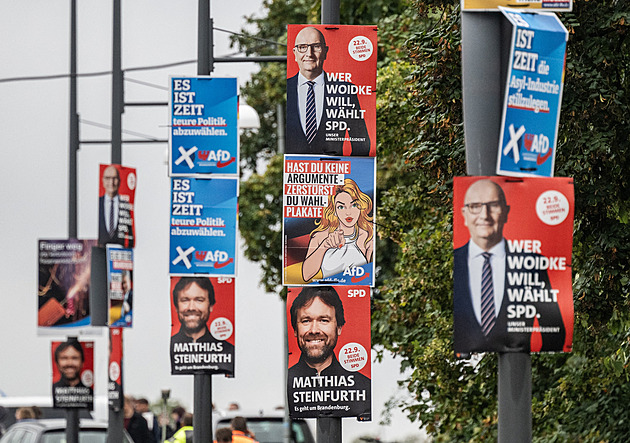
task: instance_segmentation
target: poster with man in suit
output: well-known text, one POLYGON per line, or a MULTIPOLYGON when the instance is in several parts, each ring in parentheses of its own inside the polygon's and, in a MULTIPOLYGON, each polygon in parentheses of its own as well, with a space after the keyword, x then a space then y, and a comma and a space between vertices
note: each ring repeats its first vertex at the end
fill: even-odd
POLYGON ((376 68, 377 32, 375 26, 288 25, 288 32, 286 137, 286 154, 318 154, 342 156, 375 156, 376 138, 376 68))
POLYGON ((109 165, 100 165, 98 236, 98 243, 102 246, 109 244, 118 244, 126 248, 133 248, 135 244, 135 233, 134 206, 136 182, 136 168, 130 168, 115 164, 109 165))
POLYGON ((568 352, 572 349, 573 309, 571 278, 571 260, 574 204, 573 180, 569 178, 534 178, 512 179, 505 177, 456 177, 454 181, 454 349, 457 356, 464 357, 473 352, 568 352))

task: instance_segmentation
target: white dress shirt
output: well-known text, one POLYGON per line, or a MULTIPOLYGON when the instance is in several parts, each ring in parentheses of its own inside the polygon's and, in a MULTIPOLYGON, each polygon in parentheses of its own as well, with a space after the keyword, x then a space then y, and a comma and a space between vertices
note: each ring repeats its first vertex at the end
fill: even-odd
MULTIPOLYGON (((300 72, 298 75, 298 110, 300 114, 300 120, 304 133, 306 133, 306 111, 305 113, 306 106, 307 94, 309 86, 306 82, 310 81, 304 77, 300 72)), ((315 95, 316 116, 317 128, 319 128, 323 113, 324 101, 324 72, 312 81, 316 82, 313 86, 315 95)))
MULTIPOLYGON (((468 260, 469 282, 474 312, 479 324, 481 324, 481 285, 483 264, 485 259, 482 254, 485 252, 470 239, 468 249, 468 260)), ((505 270, 506 262, 505 241, 503 238, 498 244, 488 251, 491 255, 490 260, 492 271, 493 286, 495 306, 495 313, 498 317, 501 307, 505 284, 505 270)))

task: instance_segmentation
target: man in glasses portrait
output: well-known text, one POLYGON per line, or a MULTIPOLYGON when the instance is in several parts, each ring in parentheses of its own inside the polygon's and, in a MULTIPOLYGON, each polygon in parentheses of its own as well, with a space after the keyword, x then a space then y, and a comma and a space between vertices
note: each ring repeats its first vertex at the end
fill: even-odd
POLYGON ((464 245, 454 250, 454 349, 457 356, 465 357, 472 352, 530 352, 532 332, 536 329, 541 333, 542 343, 541 351, 562 351, 565 339, 565 330, 557 301, 550 302, 548 293, 544 298, 534 291, 530 297, 525 297, 521 300, 510 300, 508 294, 512 290, 523 287, 531 290, 535 288, 552 289, 546 269, 512 269, 515 263, 523 263, 527 256, 530 262, 541 251, 523 252, 510 252, 503 231, 510 212, 503 189, 496 183, 487 179, 481 179, 472 183, 466 191, 461 212, 464 222, 470 233, 470 240, 464 245), (508 272, 513 276, 506 279, 508 272))
POLYGON ((352 148, 352 156, 369 156, 370 141, 364 118, 364 113, 361 109, 353 83, 330 78, 324 70, 324 63, 330 50, 321 31, 314 27, 305 27, 297 34, 292 50, 299 69, 297 74, 287 79, 286 154, 312 154, 343 155, 343 145, 346 140, 350 141, 352 148))

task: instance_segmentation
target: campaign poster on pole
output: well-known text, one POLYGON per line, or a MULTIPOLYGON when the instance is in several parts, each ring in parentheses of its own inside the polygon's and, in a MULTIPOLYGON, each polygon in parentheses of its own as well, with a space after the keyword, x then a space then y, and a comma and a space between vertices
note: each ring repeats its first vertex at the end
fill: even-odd
POLYGON ((377 32, 376 26, 333 25, 288 25, 286 141, 286 154, 319 154, 343 156, 376 156, 376 82, 377 32))
POLYGON ((114 164, 109 165, 101 164, 99 176, 99 206, 98 243, 102 246, 109 244, 118 244, 126 248, 133 248, 135 244, 135 219, 134 215, 135 193, 137 182, 136 169, 114 164))
POLYGON ((66 240, 39 240, 38 313, 38 328, 61 327, 82 327, 90 325, 90 314, 89 297, 91 268, 90 267, 92 246, 96 246, 96 240, 64 239, 66 240))
POLYGON ((375 195, 375 159, 371 157, 337 157, 285 155, 283 182, 283 284, 288 286, 309 285, 374 285, 374 263, 375 229, 374 221, 375 195))
POLYGON ((574 210, 573 178, 535 178, 473 177, 454 178, 454 348, 456 355, 464 357, 473 352, 570 352, 572 348, 573 324, 572 263, 572 241, 574 210))
POLYGON ((287 391, 289 414, 293 418, 354 417, 361 421, 371 421, 371 349, 370 288, 366 286, 309 286, 289 288, 287 297, 288 365, 287 391))
POLYGON ((123 395, 123 380, 122 376, 123 358, 123 328, 114 327, 109 329, 109 353, 108 376, 108 401, 109 407, 116 411, 120 411, 123 407, 124 400, 123 395))
POLYGON ((171 330, 170 353, 172 374, 191 374, 199 372, 218 374, 234 375, 235 349, 235 279, 228 277, 185 277, 171 277, 170 293, 171 297, 171 330))
POLYGON ((516 8, 526 10, 565 11, 572 11, 573 0, 517 0, 516 2, 513 0, 461 0, 461 11, 497 11, 501 7, 505 7, 516 8))
POLYGON ((186 178, 171 178, 170 246, 170 264, 169 271, 171 275, 189 275, 193 274, 235 276, 236 272, 238 192, 238 180, 234 178, 216 178, 208 179, 186 178))
POLYGON ((108 313, 109 311, 109 318, 108 323, 110 327, 131 327, 133 322, 133 249, 126 249, 116 245, 107 245, 106 251, 107 259, 108 313))
POLYGON ((74 338, 64 342, 52 342, 52 381, 53 407, 58 408, 82 408, 93 409, 94 367, 94 342, 80 342, 74 338))
POLYGON ((522 13, 511 9, 499 8, 513 26, 510 59, 508 69, 496 171, 498 175, 552 177, 554 173, 558 126, 560 116, 565 64, 566 47, 568 32, 556 15, 552 13, 522 13))
POLYGON ((169 141, 169 176, 191 176, 200 174, 238 175, 238 101, 237 78, 197 77, 170 77, 170 113, 171 125, 169 141))

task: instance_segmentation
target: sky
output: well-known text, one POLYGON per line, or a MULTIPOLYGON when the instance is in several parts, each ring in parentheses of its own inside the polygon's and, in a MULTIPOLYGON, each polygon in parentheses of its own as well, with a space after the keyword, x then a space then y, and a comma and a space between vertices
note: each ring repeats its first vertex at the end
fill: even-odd
MULTIPOLYGON (((68 238, 68 182, 69 82, 68 78, 20 81, 1 81, 6 79, 69 73, 70 0, 24 0, 0 2, 0 127, 3 133, 0 142, 0 288, 0 396, 50 396, 52 371, 49 344, 66 336, 37 335, 37 240, 68 238)), ((171 397, 191 409, 193 404, 193 377, 170 375, 169 353, 170 319, 168 262, 170 183, 167 173, 167 144, 123 144, 122 165, 137 168, 135 261, 134 268, 134 326, 124 332, 124 392, 156 401, 162 389, 171 389, 171 397)), ((284 403, 285 323, 284 306, 277 294, 266 293, 259 285, 260 269, 255 265, 239 255, 236 303, 236 377, 212 376, 213 402, 217 408, 226 408, 234 400, 249 410, 270 410, 284 403)), ((195 60, 197 56, 197 0, 122 0, 122 70, 195 60)), ((82 0, 78 2, 78 74, 108 72, 112 65, 112 1, 82 0)), ((350 418, 343 420, 344 443, 360 435, 380 436, 383 442, 421 434, 399 411, 393 414, 391 426, 379 425, 384 403, 393 396, 404 397, 406 393, 397 389, 398 361, 388 356, 383 363, 373 365, 373 422, 359 423, 350 418)), ((78 156, 78 238, 85 239, 97 238, 99 164, 111 163, 110 145, 81 144, 78 156)), ((83 76, 78 79, 78 111, 80 115, 80 140, 102 140, 111 138, 111 75, 83 76)), ((195 62, 165 69, 133 70, 125 74, 125 101, 168 101, 168 76, 194 76, 197 72, 195 62)), ((123 116, 123 140, 140 138, 135 133, 167 140, 168 111, 166 107, 127 107, 123 116)), ((244 24, 243 15, 262 15, 261 0, 211 1, 211 13, 216 27, 237 32, 244 24)), ((95 395, 105 395, 107 378, 107 332, 101 328, 88 338, 95 341, 95 395)), ((213 76, 237 78, 240 87, 257 68, 254 63, 217 63, 213 76)), ((227 33, 214 31, 215 56, 231 55, 227 33)))

